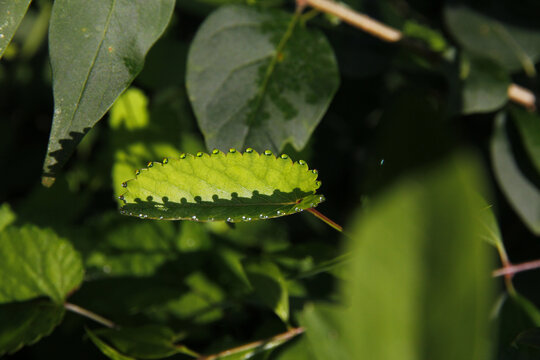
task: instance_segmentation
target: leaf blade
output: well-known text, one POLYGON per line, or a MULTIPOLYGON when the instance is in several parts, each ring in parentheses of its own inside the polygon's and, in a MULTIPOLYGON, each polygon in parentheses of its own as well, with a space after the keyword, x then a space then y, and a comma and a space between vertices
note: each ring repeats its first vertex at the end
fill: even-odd
POLYGON ((2 24, 0 27, 0 60, 12 39, 20 23, 24 17, 31 2, 31 0, 0 0, 0 20, 2 24))
POLYGON ((124 183, 128 191, 122 197, 125 203, 121 210, 123 214, 148 218, 176 220, 214 221, 228 221, 233 222, 272 218, 292 214, 317 205, 325 198, 315 193, 320 184, 317 180, 317 170, 310 170, 304 161, 293 163, 285 154, 277 158, 269 152, 260 155, 251 149, 242 154, 233 149, 227 155, 216 150, 211 155, 200 153, 195 156, 186 153, 178 159, 166 159, 164 164, 154 163, 147 169, 141 170, 137 178, 124 183))
POLYGON ((84 135, 99 121, 116 99, 127 87, 142 68, 145 55, 156 40, 160 37, 169 21, 174 5, 174 0, 159 0, 158 2, 105 0, 96 1, 89 8, 83 0, 71 1, 61 0, 54 3, 50 26, 49 37, 55 107, 47 154, 44 165, 43 183, 51 186, 57 172, 64 164, 84 135))

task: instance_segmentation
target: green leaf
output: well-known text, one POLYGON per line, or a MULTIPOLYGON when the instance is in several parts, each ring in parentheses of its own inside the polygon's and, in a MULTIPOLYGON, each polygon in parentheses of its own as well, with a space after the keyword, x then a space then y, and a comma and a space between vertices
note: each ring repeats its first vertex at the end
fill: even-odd
POLYGON ((181 353, 183 348, 174 344, 178 336, 169 328, 159 325, 147 325, 136 327, 126 327, 119 329, 104 329, 96 331, 95 334, 106 341, 123 354, 143 359, 154 359, 167 357, 177 353, 181 353))
POLYGON ((534 64, 540 59, 540 48, 538 44, 540 40, 540 29, 536 26, 530 26, 523 18, 519 18, 518 26, 506 21, 501 21, 497 18, 474 10, 469 7, 461 5, 447 5, 444 10, 445 19, 451 33, 468 52, 489 58, 503 66, 508 70, 513 71, 523 69, 530 76, 535 76, 534 64))
POLYGON ((43 184, 51 185, 56 175, 82 138, 102 117, 116 99, 128 86, 142 68, 145 55, 156 40, 160 37, 168 23, 174 7, 174 0, 158 0, 150 2, 145 0, 129 1, 103 0, 95 1, 88 7, 87 2, 82 0, 56 0, 54 5, 50 23, 49 39, 55 103, 54 116, 44 168, 43 184))
POLYGON ((0 0, 0 59, 1 59, 20 23, 24 17, 31 2, 31 0, 0 0))
POLYGON ((89 337, 94 344, 99 348, 104 355, 113 360, 134 360, 136 359, 122 354, 112 347, 103 341, 98 337, 90 330, 86 327, 86 332, 89 337))
POLYGON ((489 315, 492 304, 491 254, 488 247, 478 237, 478 212, 481 207, 474 189, 483 189, 483 183, 477 169, 479 164, 472 159, 463 156, 440 162, 438 166, 401 181, 373 202, 368 212, 363 212, 356 217, 349 246, 353 254, 350 271, 351 280, 341 288, 347 307, 325 306, 307 307, 303 315, 307 337, 318 359, 450 359, 489 359, 490 320, 489 315))
POLYGON ((13 353, 26 345, 30 345, 35 343, 45 336, 49 335, 58 324, 62 321, 64 314, 64 309, 62 305, 54 304, 48 301, 39 300, 19 303, 0 304, 0 356, 13 353))
POLYGON ((479 199, 479 204, 483 204, 479 215, 480 227, 480 238, 484 240, 494 246, 498 248, 504 249, 502 238, 496 217, 495 217, 492 206, 487 204, 487 202, 483 199, 479 199))
POLYGON ((32 226, 26 226, 21 228, 9 227, 0 233, 0 280, 0 304, 15 301, 22 301, 43 296, 48 296, 56 303, 62 303, 66 295, 78 287, 83 280, 83 269, 80 257, 69 242, 58 237, 52 230, 42 229, 32 226))
POLYGON ((7 203, 3 203, 0 207, 0 232, 4 230, 4 228, 14 222, 16 218, 16 216, 11 209, 10 205, 7 203))
POLYGON ((516 125, 521 137, 523 145, 538 174, 540 174, 540 118, 536 112, 530 112, 517 107, 512 107, 511 112, 512 119, 516 125))
POLYGON ((289 298, 287 284, 279 268, 274 264, 270 262, 263 262, 261 263, 253 263, 246 265, 245 270, 252 287, 254 289, 257 299, 262 303, 274 311, 277 316, 287 323, 289 316, 289 298))
POLYGON ((489 59, 473 56, 469 56, 464 61, 462 65, 462 72, 464 76, 462 98, 463 103, 462 112, 465 114, 494 111, 506 104, 508 97, 507 93, 508 87, 511 83, 510 77, 506 70, 496 63, 489 59))
POLYGON ((222 221, 236 222, 272 218, 292 214, 316 206, 325 198, 315 193, 320 185, 316 170, 309 170, 305 161, 293 162, 286 154, 276 158, 269 150, 261 155, 249 148, 244 154, 232 149, 227 155, 215 149, 211 155, 200 152, 195 156, 185 153, 178 159, 165 159, 163 163, 149 163, 149 168, 141 170, 136 178, 125 183, 127 191, 121 196, 125 203, 120 213, 145 218, 175 220, 222 221))
POLYGON ((270 149, 275 152, 282 151, 286 144, 291 143, 298 151, 304 147, 315 128, 322 118, 339 84, 339 75, 333 51, 322 33, 316 30, 306 28, 298 22, 298 14, 293 17, 283 12, 238 6, 223 6, 207 18, 197 33, 189 51, 187 67, 186 84, 192 105, 208 148, 218 148, 222 150, 232 147, 241 148, 248 145, 260 151, 270 149))
POLYGON ((504 112, 497 115, 494 133, 491 142, 491 155, 495 176, 502 191, 515 211, 531 231, 536 235, 540 235, 540 190, 526 176, 521 169, 513 152, 507 127, 507 120, 504 112))

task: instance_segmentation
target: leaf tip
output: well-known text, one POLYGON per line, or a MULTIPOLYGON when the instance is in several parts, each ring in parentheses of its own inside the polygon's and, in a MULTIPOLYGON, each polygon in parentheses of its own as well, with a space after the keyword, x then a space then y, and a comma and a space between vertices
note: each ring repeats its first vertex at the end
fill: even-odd
POLYGON ((51 176, 42 176, 41 181, 42 185, 48 188, 50 188, 54 183, 56 179, 55 177, 51 176))

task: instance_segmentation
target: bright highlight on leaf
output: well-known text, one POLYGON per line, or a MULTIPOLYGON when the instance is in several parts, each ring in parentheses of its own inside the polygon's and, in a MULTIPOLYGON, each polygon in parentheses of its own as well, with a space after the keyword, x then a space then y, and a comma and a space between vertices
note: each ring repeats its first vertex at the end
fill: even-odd
POLYGON ((298 212, 317 206, 325 197, 315 193, 320 186, 316 170, 310 170, 304 161, 293 162, 286 154, 276 157, 269 151, 260 154, 249 148, 244 154, 232 149, 226 154, 215 149, 211 155, 200 152, 195 155, 183 154, 178 159, 164 159, 162 163, 150 162, 147 168, 136 172, 136 178, 123 184, 128 190, 120 198, 126 203, 121 209, 122 214, 154 219, 234 222, 273 218, 298 212))

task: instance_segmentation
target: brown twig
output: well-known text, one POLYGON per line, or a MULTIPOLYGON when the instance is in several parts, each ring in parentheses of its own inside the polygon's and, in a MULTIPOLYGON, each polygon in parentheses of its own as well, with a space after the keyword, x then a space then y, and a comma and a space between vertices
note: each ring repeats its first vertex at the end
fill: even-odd
POLYGON ((117 328, 117 325, 113 322, 105 318, 86 309, 74 304, 65 301, 64 306, 65 309, 73 312, 90 319, 107 327, 112 328, 117 328))
POLYGON ((246 344, 233 348, 214 354, 206 356, 201 356, 196 360, 213 360, 218 359, 225 356, 229 356, 233 354, 239 353, 247 350, 260 348, 262 347, 263 349, 275 342, 281 342, 286 341, 304 332, 304 328, 300 327, 296 328, 293 328, 285 332, 264 340, 257 341, 246 344))

